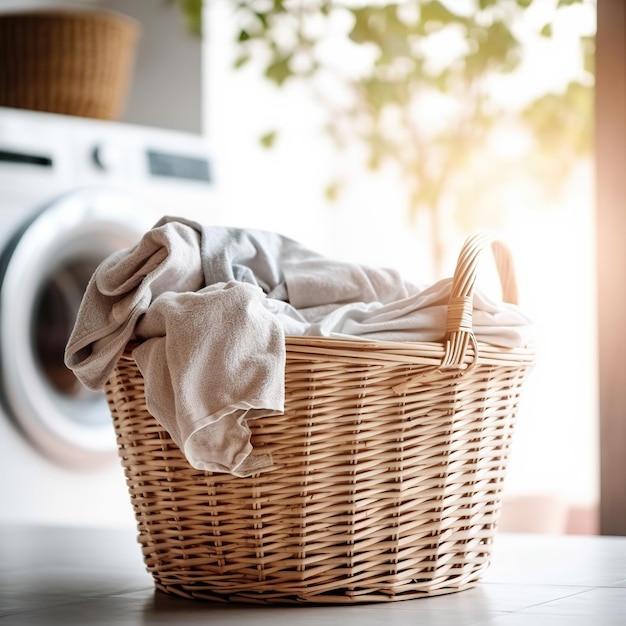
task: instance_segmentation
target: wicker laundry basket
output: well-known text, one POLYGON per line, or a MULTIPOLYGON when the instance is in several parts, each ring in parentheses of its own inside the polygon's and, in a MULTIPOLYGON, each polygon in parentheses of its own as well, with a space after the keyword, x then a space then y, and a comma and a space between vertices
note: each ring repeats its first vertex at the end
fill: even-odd
MULTIPOLYGON (((118 363, 106 387, 146 565, 158 589, 190 598, 268 603, 346 603, 391 601, 459 591, 476 585, 488 562, 499 515, 502 488, 522 383, 534 359, 532 348, 504 349, 476 342, 471 327, 472 297, 479 257, 491 241, 481 233, 468 239, 461 252, 454 277, 446 340, 439 343, 406 343, 302 337, 286 337, 286 413, 250 421, 253 448, 272 454, 273 469, 246 479, 194 470, 168 435, 146 410, 143 382, 129 348, 118 363)), ((508 251, 500 242, 493 243, 505 300, 516 301, 515 280, 508 251)))
POLYGON ((111 120, 119 119, 125 105, 135 58, 135 48, 140 25, 129 17, 113 12, 101 10, 50 8, 0 14, 0 106, 20 108, 63 114, 111 120))

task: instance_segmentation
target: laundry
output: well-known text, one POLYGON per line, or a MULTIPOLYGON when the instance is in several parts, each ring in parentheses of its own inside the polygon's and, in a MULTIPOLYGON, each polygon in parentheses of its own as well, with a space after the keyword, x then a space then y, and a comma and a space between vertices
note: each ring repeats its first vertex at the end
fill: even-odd
POLYGON ((133 353, 144 380, 148 408, 183 451, 192 466, 209 471, 225 472, 246 475, 271 463, 269 458, 253 454, 247 420, 284 411, 284 370, 285 354, 284 335, 280 324, 265 306, 265 296, 260 287, 247 283, 231 281, 210 286, 197 292, 166 292, 158 296, 137 325, 136 335, 143 339, 133 353))
MULTIPOLYGON (((204 226, 184 218, 164 217, 134 247, 114 254, 99 266, 87 287, 65 355, 66 364, 88 389, 101 389, 129 341, 139 341, 133 353, 145 381, 148 409, 176 442, 194 468, 244 476, 268 466, 272 460, 256 455, 250 444, 249 420, 284 411, 285 335, 301 335, 400 341, 438 341, 443 339, 452 280, 446 279, 424 289, 405 281, 396 270, 368 267, 327 258, 280 234, 257 230, 204 226)), ((515 305, 495 302, 475 289, 473 323, 476 339, 505 347, 525 345, 530 341, 531 323, 515 305)))

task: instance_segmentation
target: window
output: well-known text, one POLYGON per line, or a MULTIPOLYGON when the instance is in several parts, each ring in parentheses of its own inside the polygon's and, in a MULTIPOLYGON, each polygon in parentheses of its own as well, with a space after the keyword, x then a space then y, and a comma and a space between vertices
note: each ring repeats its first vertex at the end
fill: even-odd
MULTIPOLYGON (((519 420, 507 483, 507 497, 546 496, 559 515, 552 529, 569 530, 567 513, 578 510, 593 511, 599 498, 599 462, 595 276, 594 156, 592 151, 568 164, 567 183, 551 195, 531 178, 557 162, 530 150, 528 134, 513 120, 475 145, 480 158, 469 159, 465 177, 457 177, 449 185, 441 207, 444 250, 439 267, 433 260, 432 220, 421 211, 408 218, 405 187, 396 167, 388 167, 362 176, 362 152, 355 148, 338 155, 320 129, 326 121, 325 112, 306 89, 286 84, 278 90, 261 78, 254 62, 234 71, 236 27, 226 2, 214 2, 209 11, 206 49, 207 129, 215 149, 217 182, 223 223, 280 231, 323 253, 366 264, 396 267, 409 279, 422 284, 451 274, 462 239, 476 228, 494 229, 511 246, 516 262, 522 308, 535 320, 539 360, 528 386, 519 420), (352 182, 334 204, 325 201, 323 191, 339 172, 352 182), (264 149, 258 139, 275 127, 281 132, 272 149, 264 149)), ((565 90, 568 79, 582 71, 572 47, 581 35, 595 36, 595 6, 586 2, 551 13, 557 3, 539 2, 526 19, 553 23, 553 30, 531 47, 518 75, 493 84, 501 99, 531 98, 534 90, 565 90), (536 11, 552 6, 544 17, 536 11)), ((448 107, 460 106, 443 99, 424 103, 419 115, 432 116, 432 124, 438 124, 448 107)), ((448 39, 439 50, 450 52, 453 43, 448 39)), ((593 520, 588 524, 575 530, 593 532, 593 520)))

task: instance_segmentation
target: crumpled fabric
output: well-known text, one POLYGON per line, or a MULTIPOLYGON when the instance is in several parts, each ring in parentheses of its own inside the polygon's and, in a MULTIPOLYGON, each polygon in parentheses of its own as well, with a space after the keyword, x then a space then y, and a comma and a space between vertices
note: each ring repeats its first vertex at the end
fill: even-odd
MULTIPOLYGON (((139 340, 133 355, 144 378, 148 408, 196 468, 245 476, 270 466, 272 461, 252 451, 248 421, 284 411, 285 334, 398 341, 438 341, 443 340, 452 282, 451 278, 423 288, 404 281, 397 271, 329 259, 284 236, 260 230, 205 226, 184 218, 164 217, 134 247, 112 254, 97 269, 89 283, 66 349, 65 363, 89 389, 101 389, 129 341, 139 340)), ((477 340, 508 348, 529 344, 532 333, 531 321, 514 305, 498 302, 474 290, 473 328, 477 340)))

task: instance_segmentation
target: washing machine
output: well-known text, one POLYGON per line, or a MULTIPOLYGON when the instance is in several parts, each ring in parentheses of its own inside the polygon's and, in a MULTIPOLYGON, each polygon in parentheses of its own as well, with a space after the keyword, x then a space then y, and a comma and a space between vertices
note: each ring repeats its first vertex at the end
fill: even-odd
POLYGON ((63 364, 63 352, 88 280, 99 263, 116 250, 131 246, 164 215, 181 215, 205 222, 220 221, 210 146, 203 136, 132 125, 0 107, 0 491, 2 495, 0 522, 71 525, 122 526, 134 524, 109 412, 103 394, 87 391, 63 364))

